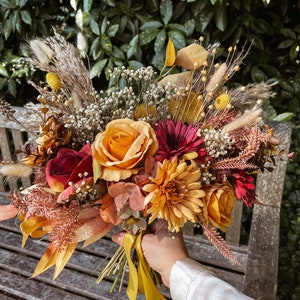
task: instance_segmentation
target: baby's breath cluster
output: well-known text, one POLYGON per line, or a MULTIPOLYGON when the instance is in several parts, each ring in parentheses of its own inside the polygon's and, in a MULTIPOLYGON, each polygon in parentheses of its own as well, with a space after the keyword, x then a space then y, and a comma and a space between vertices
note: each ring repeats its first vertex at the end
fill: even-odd
POLYGON ((223 134, 219 131, 215 129, 210 129, 204 128, 206 129, 200 129, 197 133, 199 137, 204 137, 205 144, 206 150, 210 157, 217 158, 220 156, 223 156, 227 154, 227 150, 231 149, 232 141, 229 134, 223 134))

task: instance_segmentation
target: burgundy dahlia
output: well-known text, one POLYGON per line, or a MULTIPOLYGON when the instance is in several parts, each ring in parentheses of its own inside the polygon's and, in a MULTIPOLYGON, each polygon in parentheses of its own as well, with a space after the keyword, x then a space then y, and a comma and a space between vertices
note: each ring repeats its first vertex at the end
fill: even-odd
POLYGON ((170 159, 176 156, 180 158, 185 154, 190 152, 194 152, 198 153, 197 161, 201 162, 204 161, 204 157, 206 156, 206 151, 204 147, 204 138, 198 137, 197 132, 199 128, 196 126, 190 125, 186 125, 180 121, 166 120, 168 121, 160 121, 154 128, 159 145, 159 149, 156 155, 156 160, 161 162, 165 159, 170 159))
POLYGON ((254 182, 253 184, 254 178, 249 174, 245 172, 247 171, 241 170, 235 170, 231 175, 231 177, 237 198, 238 199, 244 202, 248 207, 252 207, 253 203, 255 203, 256 197, 255 191, 255 187, 254 182))

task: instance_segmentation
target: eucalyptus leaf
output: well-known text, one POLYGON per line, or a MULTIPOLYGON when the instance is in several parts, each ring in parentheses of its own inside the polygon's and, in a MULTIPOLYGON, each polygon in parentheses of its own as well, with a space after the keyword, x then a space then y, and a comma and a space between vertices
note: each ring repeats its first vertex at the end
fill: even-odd
POLYGON ((10 0, 0 0, 0 5, 5 8, 8 9, 15 9, 17 7, 15 3, 10 0))
POLYGON ((92 31, 95 35, 100 35, 100 28, 98 23, 95 19, 91 18, 90 21, 90 27, 92 31))
POLYGON ((300 51, 300 44, 295 43, 291 48, 289 52, 290 59, 293 60, 297 57, 300 51))
POLYGON ((0 76, 0 91, 3 89, 6 83, 6 78, 1 78, 0 76))
POLYGON ((112 43, 109 37, 105 34, 104 33, 101 37, 101 46, 103 50, 104 50, 107 55, 110 55, 112 51, 112 43))
POLYGON ((9 80, 8 81, 8 90, 11 95, 15 97, 16 97, 17 92, 15 80, 11 79, 9 80))
POLYGON ((135 70, 136 70, 144 66, 141 62, 134 60, 130 60, 128 63, 130 68, 131 68, 135 70))
POLYGON ((137 34, 136 37, 135 35, 131 41, 130 40, 129 46, 127 50, 127 58, 130 59, 136 52, 138 47, 139 37, 137 34))
POLYGON ((221 3, 219 2, 217 2, 214 7, 215 21, 217 27, 220 31, 224 32, 227 26, 227 6, 225 1, 221 3))
POLYGON ((115 37, 115 36, 117 33, 119 29, 119 24, 115 24, 110 26, 109 27, 107 31, 107 35, 110 37, 115 37))
POLYGON ((292 39, 288 39, 286 40, 285 40, 278 45, 278 49, 283 49, 291 47, 295 42, 296 41, 292 39))

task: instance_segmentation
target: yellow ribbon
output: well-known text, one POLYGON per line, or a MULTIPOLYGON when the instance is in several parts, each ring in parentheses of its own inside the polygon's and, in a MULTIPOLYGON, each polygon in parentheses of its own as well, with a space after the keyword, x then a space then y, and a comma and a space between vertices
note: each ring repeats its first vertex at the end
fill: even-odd
POLYGON ((165 298, 157 289, 155 285, 151 276, 151 269, 149 265, 145 259, 141 246, 141 242, 143 234, 142 232, 135 236, 129 233, 125 234, 123 242, 124 247, 129 269, 129 277, 127 290, 127 294, 130 300, 136 300, 137 295, 138 291, 145 295, 146 300, 165 300, 165 298), (137 269, 131 257, 131 252, 134 247, 137 254, 138 260, 137 269))

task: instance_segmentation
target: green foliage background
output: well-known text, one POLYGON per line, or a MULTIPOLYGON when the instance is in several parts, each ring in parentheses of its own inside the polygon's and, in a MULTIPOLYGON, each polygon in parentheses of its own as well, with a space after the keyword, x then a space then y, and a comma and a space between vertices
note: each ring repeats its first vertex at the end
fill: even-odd
POLYGON ((285 0, 184 0, 180 1, 162 0, 127 0, 123 1, 107 0, 98 1, 88 0, 0 0, 0 96, 15 105, 21 105, 29 101, 35 101, 35 92, 26 81, 31 80, 45 80, 33 69, 23 57, 29 52, 25 40, 32 38, 52 35, 55 30, 76 44, 78 32, 82 33, 86 41, 85 45, 80 43, 82 57, 90 65, 91 75, 98 89, 106 88, 109 78, 109 70, 116 66, 128 66, 135 68, 150 64, 160 69, 164 61, 165 48, 168 38, 172 38, 177 50, 203 35, 205 45, 219 41, 225 49, 239 42, 239 46, 253 41, 250 54, 246 59, 241 72, 234 79, 241 83, 266 81, 267 82, 278 82, 274 88, 278 95, 266 107, 268 117, 272 119, 293 121, 293 132, 292 151, 296 153, 293 162, 289 164, 287 173, 281 218, 281 233, 278 299, 300 299, 300 276, 297 271, 300 267, 300 175, 299 163, 300 157, 300 57, 299 53, 300 47, 299 1, 285 0))

